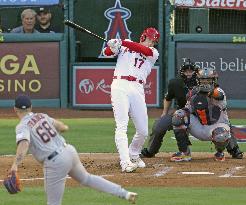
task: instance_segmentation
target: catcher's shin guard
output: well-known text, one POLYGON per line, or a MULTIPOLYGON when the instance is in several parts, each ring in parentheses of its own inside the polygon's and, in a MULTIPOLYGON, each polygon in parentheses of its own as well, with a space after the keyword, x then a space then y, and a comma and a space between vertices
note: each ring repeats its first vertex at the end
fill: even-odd
POLYGON ((212 141, 215 145, 215 149, 219 152, 223 152, 227 146, 231 137, 229 133, 229 131, 228 131, 223 127, 219 127, 215 128, 212 132, 212 141))
POLYGON ((233 131, 232 133, 232 128, 230 127, 231 128, 230 131, 231 138, 228 141, 228 146, 227 144, 226 148, 228 152, 232 157, 232 158, 237 159, 242 159, 243 157, 243 152, 241 152, 238 145, 237 140, 235 137, 233 131))
POLYGON ((228 153, 232 156, 233 159, 242 159, 243 157, 243 152, 241 152, 238 146, 236 146, 232 149, 227 149, 228 153))

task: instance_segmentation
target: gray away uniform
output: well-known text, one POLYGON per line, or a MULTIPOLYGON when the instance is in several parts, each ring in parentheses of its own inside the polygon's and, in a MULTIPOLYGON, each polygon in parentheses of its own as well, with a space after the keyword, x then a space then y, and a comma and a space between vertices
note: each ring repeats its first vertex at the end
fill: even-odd
MULTIPOLYGON (((175 125, 178 121, 175 121, 173 116, 174 131, 177 142, 178 147, 180 152, 186 152, 188 147, 189 143, 187 135, 189 133, 196 138, 203 141, 212 141, 212 133, 216 128, 221 127, 230 132, 230 125, 228 117, 226 110, 226 97, 224 92, 221 88, 217 88, 218 92, 220 92, 223 99, 214 99, 213 97, 209 97, 205 94, 199 93, 195 87, 193 93, 189 100, 188 99, 184 110, 189 113, 187 122, 185 122, 185 127, 182 122, 179 126, 175 125)), ((229 134, 229 140, 232 138, 229 134)), ((180 112, 179 110, 174 113, 180 112)))
POLYGON ((28 140, 30 144, 29 146, 29 150, 33 155, 36 160, 43 164, 44 180, 45 189, 47 196, 47 205, 61 205, 65 186, 66 177, 68 175, 83 185, 96 189, 103 192, 106 192, 124 199, 128 192, 120 186, 101 177, 89 174, 81 163, 77 152, 73 146, 65 143, 64 139, 55 128, 53 124, 54 120, 47 115, 42 113, 29 113, 21 119, 20 123, 16 127, 16 141, 17 143, 23 140, 28 140))

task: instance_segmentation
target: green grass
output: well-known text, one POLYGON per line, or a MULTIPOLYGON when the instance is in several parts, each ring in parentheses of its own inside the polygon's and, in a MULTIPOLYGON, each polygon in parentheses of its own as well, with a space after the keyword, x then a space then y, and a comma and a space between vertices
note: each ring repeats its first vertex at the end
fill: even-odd
MULTIPOLYGON (((246 200, 246 188, 221 188, 217 187, 209 188, 203 188, 201 184, 201 187, 192 188, 188 187, 181 188, 175 187, 140 187, 128 188, 132 191, 139 193, 138 204, 145 205, 214 205, 244 205, 246 200)), ((64 119, 63 121, 70 126, 70 130, 65 135, 66 140, 77 148, 78 152, 116 152, 114 140, 114 120, 109 118, 103 119, 84 119, 64 119)), ((125 201, 104 193, 98 193, 97 191, 87 188, 77 188, 66 187, 64 195, 63 205, 120 205, 129 204, 125 201)), ((25 187, 24 191, 16 195, 10 195, 0 186, 0 205, 42 205, 47 204, 43 187, 25 187)), ((18 121, 14 119, 8 119, 6 120, 0 119, 0 154, 14 154, 16 146, 15 141, 15 127, 18 121)), ((161 151, 172 152, 177 150, 176 141, 170 138, 174 135, 171 130, 165 137, 161 151)), ((198 152, 207 152, 214 151, 214 149, 210 142, 192 141, 193 145, 191 150, 198 152)), ((130 140, 135 132, 133 124, 130 122, 128 131, 129 139, 130 140)), ((246 124, 246 120, 232 120, 232 124, 246 124)), ((246 151, 246 144, 240 144, 241 151, 246 151)), ((154 120, 150 119, 149 124, 149 129, 150 131, 154 120)))
MULTIPOLYGON (((67 133, 64 133, 66 140, 77 148, 78 152, 102 152, 109 153, 116 152, 116 149, 114 139, 114 120, 110 118, 99 119, 91 118, 83 118, 81 119, 63 119, 64 122, 69 125, 70 129, 67 133)), ((14 154, 16 146, 15 143, 15 126, 18 122, 17 120, 13 119, 6 120, 0 119, 0 155, 7 154, 14 154)), ((209 152, 214 151, 214 146, 209 142, 196 141, 192 141, 192 151, 197 152, 209 152)), ((176 141, 170 138, 173 136, 173 132, 169 131, 165 137, 163 145, 161 148, 161 151, 168 152, 172 152, 177 150, 176 141)), ((130 122, 128 132, 129 139, 130 141, 135 131, 132 123, 130 122)), ((246 120, 232 120, 232 124, 246 124, 246 120)), ((150 119, 149 124, 149 128, 150 132, 154 120, 150 119)), ((241 144, 240 146, 242 150, 246 150, 246 144, 241 144)))
MULTIPOLYGON (((233 188, 235 189, 227 188, 190 188, 160 187, 156 188, 146 187, 139 187, 137 188, 130 188, 131 191, 137 192, 139 196, 137 200, 137 204, 146 205, 216 205, 244 205, 246 200, 246 188, 233 188)), ((72 188, 67 187, 65 191, 63 201, 63 205, 121 205, 130 204, 126 201, 116 197, 87 188, 82 187, 72 188)), ((34 188, 26 187, 24 191, 15 195, 10 195, 2 188, 0 188, 0 205, 45 205, 45 196, 44 191, 42 187, 36 187, 34 188)))

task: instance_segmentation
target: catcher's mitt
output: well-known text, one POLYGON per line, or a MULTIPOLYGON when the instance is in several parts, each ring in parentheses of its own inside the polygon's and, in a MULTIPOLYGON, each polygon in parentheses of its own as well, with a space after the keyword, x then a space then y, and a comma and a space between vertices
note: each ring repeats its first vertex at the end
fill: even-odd
POLYGON ((10 194, 15 194, 21 191, 21 187, 20 180, 16 172, 12 171, 10 175, 6 178, 5 178, 3 183, 6 188, 10 194))

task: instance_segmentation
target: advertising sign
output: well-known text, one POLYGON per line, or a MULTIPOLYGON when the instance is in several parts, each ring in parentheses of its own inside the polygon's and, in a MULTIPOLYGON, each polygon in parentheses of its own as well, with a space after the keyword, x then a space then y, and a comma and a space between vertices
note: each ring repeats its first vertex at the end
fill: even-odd
POLYGON ((0 6, 23 6, 28 5, 26 6, 37 5, 52 5, 59 4, 59 0, 0 0, 0 6))
POLYGON ((60 94, 60 76, 59 53, 59 42, 30 42, 25 42, 21 43, 0 43, 0 92, 1 100, 12 99, 16 97, 16 95, 23 93, 30 95, 33 99, 55 99, 59 98, 60 94))
POLYGON ((189 58, 193 62, 200 67, 211 67, 217 71, 219 75, 219 84, 226 93, 228 99, 241 100, 245 100, 246 92, 245 85, 246 87, 246 58, 245 54, 246 50, 245 44, 221 43, 190 43, 178 42, 176 48, 177 64, 178 69, 185 59, 189 58))
MULTIPOLYGON (((110 97, 112 78, 113 78, 114 66, 86 66, 73 66, 73 106, 78 107, 111 107, 111 101, 110 97)), ((159 95, 158 91, 159 89, 158 85, 159 85, 158 79, 159 73, 159 67, 155 66, 152 70, 150 75, 147 79, 147 81, 144 86, 145 90, 146 102, 148 106, 158 106, 159 102, 159 95)))
POLYGON ((213 8, 228 9, 245 10, 246 10, 246 1, 244 0, 174 0, 174 4, 177 6, 186 7, 190 7, 207 8, 213 8))

